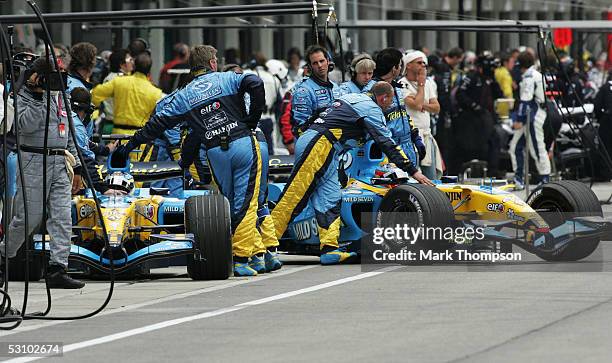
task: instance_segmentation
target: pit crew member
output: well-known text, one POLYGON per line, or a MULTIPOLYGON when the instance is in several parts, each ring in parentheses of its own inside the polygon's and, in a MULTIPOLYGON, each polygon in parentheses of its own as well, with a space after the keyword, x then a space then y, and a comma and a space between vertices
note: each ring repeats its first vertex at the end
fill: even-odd
POLYGON ((325 110, 340 94, 340 90, 335 82, 330 81, 328 76, 330 71, 330 59, 327 50, 320 46, 315 45, 310 47, 306 53, 306 59, 310 68, 309 72, 311 76, 300 83, 296 84, 291 105, 292 119, 294 123, 293 132, 296 138, 309 127, 309 124, 317 118, 319 113, 325 110))
MULTIPOLYGON (((400 83, 395 80, 400 76, 402 69, 402 53, 398 50, 394 48, 386 48, 379 52, 376 58, 376 68, 374 72, 374 81, 385 81, 393 86, 394 92, 391 105, 388 109, 384 110, 386 121, 386 126, 390 129, 394 142, 399 145, 415 167, 418 167, 419 159, 425 158, 426 150, 424 143, 419 135, 418 129, 414 127, 412 120, 406 110, 400 83)), ((370 92, 370 87, 364 87, 364 92, 370 92)))
POLYGON ((126 145, 120 146, 117 150, 123 154, 141 144, 159 137, 164 131, 173 127, 180 122, 186 122, 201 140, 207 150, 207 157, 211 171, 221 193, 229 199, 231 207, 232 233, 235 275, 254 276, 258 273, 248 266, 248 261, 254 251, 254 246, 261 242, 261 236, 256 231, 258 202, 261 174, 261 158, 258 144, 252 131, 256 126, 265 107, 265 97, 262 79, 254 75, 238 74, 234 72, 217 72, 217 49, 208 45, 201 45, 193 48, 190 53, 189 62, 194 79, 185 87, 177 91, 173 98, 159 112, 155 112, 143 128, 135 133, 126 145), (250 108, 247 116, 244 104, 244 93, 250 94, 250 108))
POLYGON ((365 88, 371 88, 375 82, 372 78, 375 67, 376 69, 376 64, 369 54, 364 53, 356 56, 352 61, 349 69, 351 76, 351 80, 343 83, 340 86, 340 91, 342 95, 350 93, 362 93, 365 88))
POLYGON ((71 110, 74 112, 72 117, 76 135, 77 145, 80 149, 90 176, 92 180, 94 189, 106 195, 120 195, 125 194, 118 190, 110 189, 107 184, 102 181, 98 172, 96 157, 96 151, 100 154, 107 156, 115 149, 117 143, 112 143, 107 146, 100 146, 90 141, 93 131, 93 123, 91 119, 91 115, 95 109, 90 102, 91 98, 90 93, 84 88, 79 87, 72 90, 70 94, 71 110), (89 147, 96 145, 93 149, 89 147))
POLYGON ((340 222, 339 216, 341 199, 341 193, 338 173, 339 153, 350 140, 360 139, 367 135, 375 141, 392 162, 412 176, 421 183, 432 185, 431 181, 422 174, 393 140, 390 130, 385 126, 385 118, 382 109, 388 109, 393 102, 394 94, 393 86, 385 82, 377 82, 371 89, 372 96, 364 94, 349 94, 341 96, 297 139, 295 164, 288 183, 272 213, 277 239, 283 235, 291 219, 299 214, 309 202, 314 207, 319 233, 321 253, 320 260, 323 265, 337 264, 346 261, 356 255, 339 249, 338 242, 340 222))

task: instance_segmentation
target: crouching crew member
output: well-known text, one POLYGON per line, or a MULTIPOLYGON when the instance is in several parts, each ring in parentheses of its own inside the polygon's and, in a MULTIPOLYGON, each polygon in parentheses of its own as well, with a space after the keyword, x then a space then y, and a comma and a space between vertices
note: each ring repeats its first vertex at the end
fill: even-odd
POLYGON ((388 109, 393 100, 394 91, 392 86, 385 82, 378 82, 371 89, 372 96, 361 94, 348 94, 342 96, 316 120, 310 126, 296 142, 295 164, 288 183, 272 213, 277 239, 283 235, 291 219, 299 214, 309 202, 314 208, 319 231, 321 253, 320 262, 325 265, 341 263, 357 255, 340 250, 338 244, 340 221, 339 217, 341 198, 341 191, 338 174, 338 155, 348 140, 361 139, 367 135, 373 139, 394 164, 411 175, 419 182, 432 185, 431 181, 422 174, 391 137, 391 133, 385 124, 385 118, 382 109, 388 109))
POLYGON ((176 92, 173 98, 161 110, 154 113, 144 127, 135 133, 126 145, 118 147, 117 151, 125 154, 140 144, 153 140, 169 129, 184 121, 197 134, 207 150, 207 157, 213 177, 222 194, 228 198, 231 207, 232 237, 234 260, 234 274, 254 276, 258 273, 248 266, 248 262, 254 251, 254 246, 261 242, 261 236, 256 232, 258 202, 261 174, 261 159, 259 145, 253 134, 265 106, 264 84, 260 78, 252 74, 246 75, 233 72, 217 72, 217 51, 213 46, 201 45, 193 48, 190 53, 189 62, 194 78, 188 85, 176 92), (249 93, 251 102, 248 115, 244 107, 244 93, 249 93))

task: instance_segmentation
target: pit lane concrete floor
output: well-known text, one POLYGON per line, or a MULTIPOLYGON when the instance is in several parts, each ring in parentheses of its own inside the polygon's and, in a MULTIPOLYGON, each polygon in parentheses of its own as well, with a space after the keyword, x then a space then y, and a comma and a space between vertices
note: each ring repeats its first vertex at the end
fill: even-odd
MULTIPOLYGON (((603 362, 612 360, 612 242, 602 242, 601 248, 584 262, 549 264, 530 257, 516 265, 454 265, 414 266, 366 273, 360 265, 322 267, 311 257, 285 256, 286 265, 282 271, 253 278, 233 278, 227 281, 193 282, 186 277, 184 268, 160 269, 149 280, 117 282, 110 306, 98 316, 84 320, 65 322, 26 321, 16 330, 0 333, 0 342, 63 342, 69 351, 49 361, 86 362, 109 361, 149 362, 153 361, 212 362, 263 361, 268 362, 361 361, 432 362, 512 362, 516 361, 603 362)), ((104 300, 108 282, 89 281, 81 292, 53 290, 53 315, 75 315, 91 311, 104 300)), ((43 284, 37 283, 32 285, 30 312, 45 307, 43 284)), ((594 187, 600 199, 606 199, 612 190, 612 183, 594 187)), ((20 286, 12 284, 12 293, 18 307, 21 302, 20 286)), ((612 206, 604 206, 605 211, 612 212, 612 206)))

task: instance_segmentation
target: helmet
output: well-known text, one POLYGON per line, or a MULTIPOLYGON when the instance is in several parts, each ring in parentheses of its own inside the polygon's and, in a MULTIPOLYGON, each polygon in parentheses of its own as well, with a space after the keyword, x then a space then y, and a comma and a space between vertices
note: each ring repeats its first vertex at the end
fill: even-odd
POLYGON ((477 58, 476 63, 478 66, 482 68, 483 72, 484 75, 488 77, 493 77, 494 75, 494 71, 495 69, 498 65, 494 57, 493 57, 489 55, 482 55, 477 58))
POLYGON ((284 80, 287 77, 288 73, 288 69, 287 67, 282 61, 274 59, 269 59, 265 64, 265 65, 270 73, 275 76, 280 80, 284 80))
POLYGON ((114 189, 121 190, 126 191, 124 192, 130 193, 134 187, 134 180, 131 174, 123 172, 113 172, 112 174, 108 174, 105 179, 105 182, 114 189))

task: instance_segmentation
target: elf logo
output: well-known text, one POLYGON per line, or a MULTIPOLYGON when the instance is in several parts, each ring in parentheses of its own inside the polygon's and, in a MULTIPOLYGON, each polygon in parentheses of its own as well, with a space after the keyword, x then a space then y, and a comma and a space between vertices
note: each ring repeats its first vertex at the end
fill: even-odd
POLYGON ((216 110, 220 108, 220 102, 216 101, 217 102, 213 102, 213 103, 206 106, 201 109, 200 112, 201 115, 205 115, 216 110))

